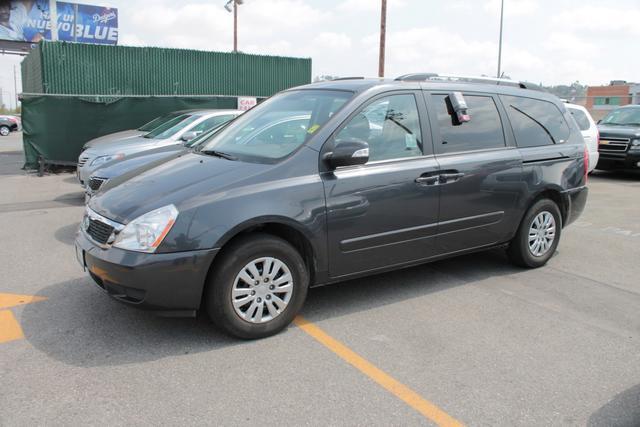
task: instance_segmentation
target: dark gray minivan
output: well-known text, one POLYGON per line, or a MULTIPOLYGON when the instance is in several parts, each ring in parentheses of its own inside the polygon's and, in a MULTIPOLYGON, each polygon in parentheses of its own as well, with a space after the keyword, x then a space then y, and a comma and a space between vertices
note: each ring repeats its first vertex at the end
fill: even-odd
POLYGON ((303 305, 308 288, 494 247, 505 247, 511 259, 523 268, 544 266, 558 245, 562 228, 579 217, 585 205, 588 158, 580 131, 559 98, 511 81, 446 77, 428 74, 404 76, 395 80, 351 79, 313 84, 281 92, 241 116, 197 149, 155 166, 91 199, 75 243, 79 261, 99 286, 116 300, 173 315, 191 315, 204 308, 217 327, 241 339, 271 336, 288 325, 303 305))

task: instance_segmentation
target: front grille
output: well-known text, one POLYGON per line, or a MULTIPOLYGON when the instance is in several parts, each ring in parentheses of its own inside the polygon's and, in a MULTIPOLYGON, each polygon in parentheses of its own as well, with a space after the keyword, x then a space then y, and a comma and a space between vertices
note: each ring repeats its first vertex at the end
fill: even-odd
POLYGON ((101 185, 106 181, 106 178, 95 177, 91 177, 88 182, 88 186, 92 191, 96 191, 100 189, 101 185))
POLYGON ((108 241, 114 230, 114 227, 99 220, 93 218, 89 218, 89 224, 86 230, 88 235, 95 241, 100 244, 106 244, 108 241))
POLYGON ((89 159, 89 156, 81 156, 78 161, 78 165, 76 166, 80 167, 84 166, 89 159))
POLYGON ((608 152, 626 152, 629 145, 629 139, 627 138, 603 137, 601 137, 599 146, 597 151, 608 152))

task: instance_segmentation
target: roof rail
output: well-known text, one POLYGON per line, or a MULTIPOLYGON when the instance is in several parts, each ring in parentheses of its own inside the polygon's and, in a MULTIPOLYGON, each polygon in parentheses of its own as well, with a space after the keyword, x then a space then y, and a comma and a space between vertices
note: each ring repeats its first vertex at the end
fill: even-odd
POLYGON ((352 76, 350 77, 340 77, 332 79, 331 81, 352 80, 361 80, 366 78, 363 76, 352 76))
POLYGON ((539 89, 538 85, 525 82, 501 78, 496 78, 480 76, 461 76, 432 73, 413 73, 400 76, 395 79, 397 81, 429 81, 436 82, 440 81, 474 83, 494 84, 499 85, 512 86, 527 89, 539 89))

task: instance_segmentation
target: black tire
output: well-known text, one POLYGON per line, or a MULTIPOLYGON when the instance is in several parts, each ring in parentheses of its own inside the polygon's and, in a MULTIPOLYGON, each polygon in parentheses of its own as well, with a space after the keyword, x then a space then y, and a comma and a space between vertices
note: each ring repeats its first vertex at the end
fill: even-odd
POLYGON ((11 130, 8 126, 2 125, 4 126, 0 126, 0 135, 4 136, 8 136, 10 134, 11 130))
POLYGON ((210 318, 217 327, 229 335, 244 339, 257 339, 266 337, 276 334, 288 326, 301 308, 306 298, 309 282, 309 274, 303 259, 296 249, 286 241, 273 235, 259 233, 242 237, 225 247, 219 258, 215 261, 208 280, 205 298, 207 312, 210 318), (292 293, 288 303, 280 314, 263 323, 253 323, 241 318, 234 308, 232 301, 232 292, 236 276, 251 262, 262 257, 273 257, 283 262, 289 270, 293 279, 292 293))
POLYGON ((511 261, 516 265, 527 268, 537 268, 545 265, 555 252, 561 237, 562 223, 562 219, 560 211, 556 203, 549 199, 540 199, 531 206, 525 215, 521 223, 515 236, 510 243, 507 252, 511 261), (553 216, 555 223, 555 237, 550 247, 543 255, 537 256, 533 254, 529 246, 529 230, 535 218, 543 212, 548 212, 553 216))

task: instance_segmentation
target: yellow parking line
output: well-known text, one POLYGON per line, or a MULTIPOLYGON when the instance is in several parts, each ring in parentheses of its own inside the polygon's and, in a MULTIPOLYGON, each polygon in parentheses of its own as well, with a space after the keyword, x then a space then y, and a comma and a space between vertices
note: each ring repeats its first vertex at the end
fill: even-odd
POLYGON ((14 316, 12 312, 8 310, 0 310, 0 343, 3 343, 16 340, 23 339, 24 337, 22 330, 17 320, 14 316))
POLYGON ((0 293, 0 309, 8 308, 20 305, 32 303, 42 301, 46 299, 45 297, 29 295, 10 294, 4 293, 0 293))
POLYGON ((445 412, 432 403, 423 398, 414 391, 375 366, 340 342, 330 336, 319 327, 300 316, 295 318, 294 323, 305 332, 337 355, 404 402, 430 420, 441 426, 462 426, 463 424, 450 416, 445 412))

